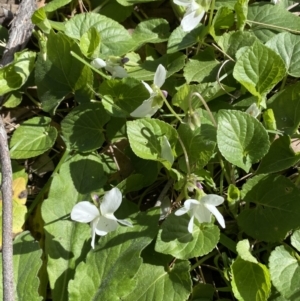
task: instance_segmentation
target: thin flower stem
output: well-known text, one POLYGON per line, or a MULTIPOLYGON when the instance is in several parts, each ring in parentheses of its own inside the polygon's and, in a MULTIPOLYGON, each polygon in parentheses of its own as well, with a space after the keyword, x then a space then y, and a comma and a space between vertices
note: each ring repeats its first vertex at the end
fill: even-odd
POLYGON ((192 271, 206 261, 210 258, 216 255, 217 255, 217 251, 215 250, 210 253, 203 257, 199 260, 193 265, 191 266, 190 271, 192 271))
POLYGON ((228 185, 231 184, 231 178, 228 173, 223 161, 222 157, 219 151, 218 152, 218 156, 221 168, 222 168, 222 172, 224 172, 224 175, 227 181, 228 185))
POLYGON ((280 91, 282 91, 284 88, 286 83, 287 77, 286 75, 283 79, 280 87, 280 91))
POLYGON ((204 275, 202 271, 201 265, 197 267, 199 268, 198 269, 202 279, 202 281, 205 285, 206 283, 206 281, 204 275))
POLYGON ((299 30, 295 30, 280 26, 268 24, 254 21, 250 20, 247 20, 247 23, 259 25, 263 26, 261 27, 271 28, 283 30, 293 33, 298 34, 300 34, 300 31, 299 30))
POLYGON ((162 181, 160 181, 155 183, 151 186, 150 186, 147 188, 145 190, 139 198, 137 207, 140 208, 143 200, 144 198, 150 191, 155 189, 162 184, 162 181))
POLYGON ((192 96, 197 96, 201 101, 208 113, 210 117, 212 122, 217 129, 217 124, 215 119, 206 102, 203 97, 202 97, 200 93, 196 92, 195 92, 193 93, 192 93, 190 98, 194 97, 192 96))
POLYGON ((220 186, 219 191, 221 196, 223 193, 223 188, 224 182, 223 184, 224 180, 224 170, 222 169, 220 177, 220 186))
MULTIPOLYGON (((234 95, 226 91, 225 87, 224 89, 222 82, 221 84, 221 80, 225 77, 221 77, 220 79, 220 75, 221 71, 227 62, 229 62, 229 60, 225 60, 220 67, 217 74, 217 81, 221 89, 227 94, 234 99, 235 99, 239 98, 234 95)), ((225 74, 227 73, 223 74, 226 75, 226 76, 231 73, 225 74)))
POLYGON ((155 204, 155 207, 161 207, 164 199, 168 191, 172 185, 174 181, 173 179, 169 179, 168 181, 161 192, 155 204))
POLYGON ((133 11, 134 16, 141 22, 143 22, 144 21, 140 15, 139 15, 135 9, 133 11))
POLYGON ((210 12, 208 24, 209 29, 210 28, 212 24, 213 17, 215 6, 215 0, 213 0, 211 1, 210 12))
POLYGON ((180 143, 183 150, 184 155, 187 168, 188 177, 191 173, 189 161, 188 155, 185 147, 179 135, 178 136, 178 140, 180 143))
POLYGON ((36 105, 38 109, 41 109, 42 105, 41 107, 41 103, 40 103, 33 98, 30 94, 30 92, 29 94, 26 90, 25 92, 25 95, 36 105))
POLYGON ((112 144, 110 144, 109 147, 109 149, 113 158, 114 162, 116 165, 118 171, 119 171, 121 170, 115 155, 114 150, 112 144))
POLYGON ((187 194, 186 196, 185 194, 185 190, 182 190, 176 199, 174 203, 180 203, 184 198, 188 198, 187 194))
POLYGON ((179 116, 173 109, 170 104, 169 104, 167 100, 163 94, 161 90, 160 91, 160 95, 163 99, 164 102, 170 111, 174 116, 175 117, 177 118, 180 123, 183 123, 182 119, 179 116))
POLYGON ((100 11, 109 1, 110 0, 104 0, 101 4, 92 10, 92 12, 95 12, 96 13, 100 11))
MULTIPOLYGON (((174 115, 172 114, 162 114, 159 116, 166 117, 174 117, 174 115)), ((178 116, 183 117, 186 115, 184 114, 177 114, 178 116)))
MULTIPOLYGON (((203 97, 202 97, 200 93, 196 92, 192 93, 191 96, 192 98, 194 95, 198 97, 201 101, 208 113, 211 119, 211 120, 217 130, 217 124, 215 119, 206 102, 203 97)), ((221 154, 218 151, 218 155, 221 167, 222 167, 222 170, 224 170, 224 174, 229 185, 231 183, 230 176, 228 174, 223 162, 221 154)))
POLYGON ((70 54, 85 65, 87 66, 100 75, 104 78, 108 80, 112 78, 109 76, 108 76, 101 71, 97 69, 92 66, 79 56, 75 53, 72 51, 71 50, 70 54))
POLYGON ((230 61, 235 62, 235 60, 220 48, 216 45, 217 44, 212 43, 213 46, 220 51, 223 55, 227 57, 230 61))

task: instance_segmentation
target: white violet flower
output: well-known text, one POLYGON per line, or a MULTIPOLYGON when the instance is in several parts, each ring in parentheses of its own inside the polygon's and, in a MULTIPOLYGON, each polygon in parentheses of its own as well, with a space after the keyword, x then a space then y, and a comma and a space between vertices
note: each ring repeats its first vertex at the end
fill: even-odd
POLYGON ((109 72, 110 72, 113 78, 123 78, 128 76, 128 75, 125 69, 112 59, 108 59, 106 62, 103 60, 99 58, 95 58, 91 63, 92 66, 98 69, 104 68, 109 72))
POLYGON ((176 211, 175 215, 179 216, 189 212, 191 217, 190 221, 188 225, 188 230, 191 234, 193 232, 194 216, 200 223, 207 222, 207 223, 211 222, 211 215, 213 214, 216 218, 220 225, 225 229, 225 222, 223 217, 216 207, 224 202, 224 198, 220 196, 213 194, 209 194, 201 198, 200 201, 193 199, 189 199, 184 202, 184 207, 176 211))
POLYGON ((174 3, 181 6, 186 7, 186 11, 182 20, 181 21, 181 25, 184 32, 188 32, 194 29, 200 22, 205 14, 205 10, 203 6, 199 4, 194 0, 173 0, 174 3))
POLYGON ((157 111, 161 106, 160 101, 161 101, 160 90, 165 81, 167 72, 163 65, 160 64, 157 68, 154 76, 154 80, 151 88, 146 82, 142 81, 142 82, 150 94, 150 97, 146 100, 137 108, 130 114, 133 117, 150 117, 156 113, 157 111))
POLYGON ((132 224, 125 220, 119 220, 114 216, 114 212, 118 209, 122 201, 122 196, 121 192, 118 188, 114 188, 107 192, 106 192, 103 198, 99 209, 93 204, 87 201, 83 201, 76 204, 73 208, 71 212, 71 219, 78 222, 85 223, 90 222, 91 227, 92 239, 91 245, 93 249, 95 246, 95 235, 103 236, 112 231, 116 230, 118 226, 118 222, 126 226, 132 226, 132 224))

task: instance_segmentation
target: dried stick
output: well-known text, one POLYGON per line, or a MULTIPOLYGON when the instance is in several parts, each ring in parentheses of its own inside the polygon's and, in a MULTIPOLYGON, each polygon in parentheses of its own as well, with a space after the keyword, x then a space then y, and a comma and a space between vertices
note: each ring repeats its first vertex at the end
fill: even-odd
POLYGON ((3 300, 8 301, 13 301, 14 299, 13 267, 13 263, 12 259, 13 255, 12 236, 12 171, 8 147, 7 140, 7 136, 3 122, 0 116, 0 150, 1 170, 2 176, 1 187, 3 204, 2 211, 2 239, 3 247, 2 252, 3 286, 3 300))
MULTIPOLYGON (((13 208, 12 207, 12 171, 8 145, 7 140, 7 136, 2 118, 0 115, 0 158, 2 178, 1 183, 2 199, 3 203, 2 214, 2 228, 3 246, 2 250, 3 284, 3 301, 14 301, 14 285, 13 268, 12 217, 13 208)), ((27 43, 32 33, 33 25, 31 21, 31 17, 36 7, 35 0, 23 0, 20 5, 11 26, 8 43, 7 44, 0 63, 3 67, 13 61, 14 57, 14 53, 23 49, 27 43)), ((3 97, 1 97, 0 104, 3 100, 3 97)))

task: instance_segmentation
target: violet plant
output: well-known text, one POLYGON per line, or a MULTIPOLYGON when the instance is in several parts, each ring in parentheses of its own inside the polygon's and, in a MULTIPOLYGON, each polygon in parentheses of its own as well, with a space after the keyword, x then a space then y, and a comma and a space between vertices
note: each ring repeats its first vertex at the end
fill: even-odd
POLYGON ((4 104, 10 141, 10 152, 14 176, 13 188, 14 278, 16 300, 28 301, 43 300, 121 300, 125 301, 160 300, 180 301, 189 300, 237 300, 242 301, 295 300, 299 294, 300 219, 299 200, 299 140, 300 62, 300 32, 299 5, 298 1, 191 0, 151 1, 147 0, 75 1, 53 0, 37 10, 32 19, 36 27, 30 48, 17 53, 12 64, 1 68, 0 95, 6 95, 4 104))

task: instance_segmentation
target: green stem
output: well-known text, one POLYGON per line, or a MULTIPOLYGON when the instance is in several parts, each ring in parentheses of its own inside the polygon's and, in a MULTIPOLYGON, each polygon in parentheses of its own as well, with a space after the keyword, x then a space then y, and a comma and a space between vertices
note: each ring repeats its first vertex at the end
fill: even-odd
POLYGON ((200 99, 202 103, 209 115, 214 126, 217 128, 217 124, 215 119, 206 102, 200 93, 196 92, 195 92, 191 94, 191 99, 193 96, 197 96, 200 99))
POLYGON ((224 172, 225 177, 227 181, 228 185, 232 182, 231 179, 230 175, 229 175, 227 170, 225 166, 223 161, 222 156, 220 153, 221 152, 218 152, 218 156, 221 168, 222 168, 222 172, 224 172))
POLYGON ((280 88, 280 91, 284 89, 286 83, 287 77, 288 76, 285 76, 282 81, 280 88))
POLYGON ((27 91, 25 91, 25 95, 40 109, 41 109, 41 103, 40 103, 33 98, 27 91))
MULTIPOLYGON (((174 117, 174 115, 172 114, 162 114, 159 116, 166 117, 174 117)), ((178 116, 183 117, 186 115, 184 114, 177 114, 178 116)))
POLYGON ((203 257, 194 264, 191 266, 190 271, 192 271, 203 263, 208 259, 216 255, 217 253, 217 251, 215 250, 210 253, 203 257))
POLYGON ((298 170, 299 173, 294 183, 297 187, 300 187, 300 173, 298 170))
POLYGON ((71 50, 70 54, 85 65, 87 66, 100 75, 104 78, 108 80, 112 78, 109 76, 108 76, 101 71, 97 69, 92 66, 79 56, 75 53, 72 51, 71 50))
POLYGON ((220 233, 220 238, 219 243, 226 247, 229 250, 236 254, 237 254, 236 247, 237 244, 231 239, 223 233, 220 233))
POLYGON ((180 123, 183 123, 182 119, 179 116, 173 109, 170 104, 169 104, 167 100, 163 94, 161 90, 158 91, 160 91, 160 95, 163 99, 164 102, 172 114, 177 118, 180 123))
POLYGON ((163 181, 165 181, 165 179, 163 179, 163 180, 155 183, 151 186, 150 186, 146 189, 145 190, 139 198, 138 203, 138 208, 140 209, 141 204, 145 196, 146 195, 152 190, 156 189, 157 187, 161 185, 163 181))
POLYGON ((185 190, 182 190, 178 196, 175 201, 175 203, 180 203, 184 198, 188 198, 189 197, 185 195, 185 190))
POLYGON ((65 161, 70 152, 70 150, 66 149, 58 164, 53 172, 51 177, 49 178, 47 182, 42 189, 38 194, 30 206, 28 210, 26 215, 26 219, 27 219, 38 204, 38 203, 44 199, 44 196, 48 191, 52 182, 53 175, 58 172, 61 166, 65 161))
POLYGON ((180 143, 183 150, 184 155, 187 168, 188 177, 191 173, 191 171, 189 161, 188 155, 185 147, 179 135, 178 136, 178 140, 180 143))
POLYGON ((215 6, 215 0, 212 0, 211 3, 210 12, 208 26, 210 28, 212 24, 213 17, 215 6))
POLYGON ((144 21, 140 15, 134 10, 133 9, 133 13, 136 18, 141 22, 144 21))
POLYGON ((224 175, 225 173, 223 169, 221 170, 220 181, 220 185, 219 192, 221 196, 223 193, 224 179, 224 175))
POLYGON ((108 0, 104 0, 101 4, 91 11, 97 13, 110 1, 108 0))
POLYGON ((250 20, 247 20, 246 22, 251 24, 252 22, 252 24, 261 25, 263 27, 269 28, 278 29, 286 31, 297 34, 300 34, 300 31, 299 30, 295 30, 280 26, 268 24, 254 21, 250 20))

